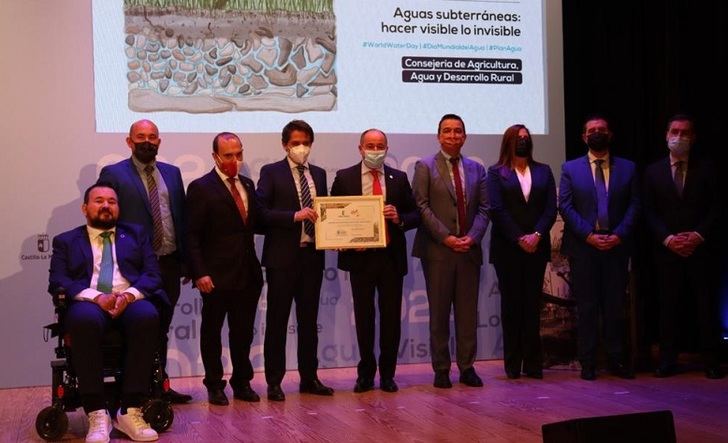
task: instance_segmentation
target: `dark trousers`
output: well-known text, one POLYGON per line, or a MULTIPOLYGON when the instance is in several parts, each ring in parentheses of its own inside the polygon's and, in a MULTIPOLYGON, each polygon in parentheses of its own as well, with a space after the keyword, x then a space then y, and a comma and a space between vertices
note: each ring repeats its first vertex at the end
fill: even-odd
POLYGON ((223 379, 222 348, 221 332, 226 316, 228 323, 228 331, 229 347, 233 370, 230 380, 230 384, 233 389, 237 390, 249 384, 253 377, 253 369, 249 356, 254 333, 254 324, 260 292, 257 283, 254 288, 248 288, 238 291, 223 291, 215 290, 208 294, 201 294, 203 302, 201 315, 200 346, 201 355, 205 372, 203 383, 208 389, 224 388, 226 383, 223 379))
POLYGON ((577 303, 577 337, 578 357, 582 365, 593 367, 596 363, 596 355, 599 333, 599 320, 601 315, 604 332, 604 343, 609 360, 613 363, 623 363, 625 357, 624 346, 626 322, 625 310, 626 304, 626 292, 628 277, 628 258, 625 254, 612 251, 599 251, 595 249, 582 256, 569 258, 573 292, 577 303))
POLYGON ((515 373, 536 371, 542 369, 542 357, 540 331, 540 310, 546 260, 542 257, 522 251, 513 251, 509 257, 504 257, 494 263, 501 297, 501 321, 503 333, 504 365, 506 371, 515 373))
POLYGON ((153 304, 143 299, 131 303, 117 319, 113 319, 95 303, 82 301, 73 302, 69 307, 65 322, 65 326, 71 337, 71 347, 73 366, 78 378, 78 385, 85 413, 107 408, 104 395, 102 343, 104 335, 112 326, 120 329, 124 338, 123 377, 121 388, 121 407, 139 407, 149 391, 153 366, 154 353, 157 349, 159 329, 159 316, 153 304))
POLYGON ((695 300, 698 319, 697 324, 699 331, 700 347, 706 366, 718 365, 719 327, 719 319, 716 300, 717 294, 717 275, 715 267, 709 257, 699 253, 692 257, 658 262, 660 274, 658 278, 658 285, 660 290, 659 305, 660 339, 660 363, 664 365, 670 365, 676 362, 678 352, 677 341, 680 330, 680 314, 679 310, 681 298, 689 298, 695 300))
POLYGON ((302 381, 310 381, 317 377, 318 360, 317 356, 318 340, 317 320, 321 285, 323 276, 323 269, 316 251, 314 247, 304 247, 290 252, 298 255, 292 267, 281 269, 266 268, 267 294, 267 304, 264 354, 266 382, 270 385, 280 385, 286 370, 286 339, 288 331, 288 324, 292 303, 295 299, 296 311, 298 346, 297 350, 298 370, 302 381))
POLYGON ((480 275, 480 265, 474 262, 467 253, 452 253, 448 260, 421 260, 425 278, 430 314, 430 345, 433 370, 437 372, 449 371, 451 364, 449 344, 450 334, 450 320, 451 306, 454 311, 455 323, 456 359, 460 373, 472 367, 475 359, 477 343, 477 313, 480 275))
POLYGON ((362 252, 368 255, 365 267, 350 272, 357 338, 360 355, 358 366, 358 374, 360 378, 373 379, 377 369, 377 363, 374 350, 375 330, 375 293, 379 294, 377 301, 380 316, 379 369, 381 380, 394 378, 401 333, 400 323, 401 313, 403 276, 396 270, 395 262, 385 250, 362 252))
POLYGON ((180 283, 182 275, 181 263, 178 252, 167 255, 158 257, 158 261, 160 268, 162 279, 162 286, 170 302, 170 305, 161 307, 160 318, 160 337, 159 346, 161 363, 166 376, 167 351, 168 347, 168 335, 172 320, 175 307, 179 299, 181 290, 180 283))

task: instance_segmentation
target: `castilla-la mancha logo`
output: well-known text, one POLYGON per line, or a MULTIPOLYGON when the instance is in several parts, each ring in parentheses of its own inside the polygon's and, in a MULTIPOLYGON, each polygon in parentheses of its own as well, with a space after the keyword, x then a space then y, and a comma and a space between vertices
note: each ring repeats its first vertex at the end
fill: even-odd
POLYGON ((36 240, 35 245, 31 246, 32 244, 25 246, 23 251, 20 256, 21 260, 25 261, 46 260, 51 258, 51 247, 49 237, 47 233, 36 234, 36 240))

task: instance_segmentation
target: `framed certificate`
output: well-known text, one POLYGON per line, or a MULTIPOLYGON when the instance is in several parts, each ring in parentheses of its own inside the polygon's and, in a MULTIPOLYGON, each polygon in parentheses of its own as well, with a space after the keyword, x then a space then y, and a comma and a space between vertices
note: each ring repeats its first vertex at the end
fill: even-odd
POLYGON ((318 216, 315 226, 315 235, 316 249, 378 248, 386 248, 386 233, 385 219, 383 214, 384 200, 382 195, 361 196, 315 197, 313 204, 318 216))

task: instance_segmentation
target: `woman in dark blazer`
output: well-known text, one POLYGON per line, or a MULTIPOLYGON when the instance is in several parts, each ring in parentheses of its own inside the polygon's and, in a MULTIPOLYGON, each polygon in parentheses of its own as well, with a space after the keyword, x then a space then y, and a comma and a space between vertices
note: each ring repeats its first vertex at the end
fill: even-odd
POLYGON ((519 378, 522 372, 529 377, 539 379, 543 378, 540 333, 540 304, 546 264, 551 257, 550 230, 556 218, 556 193, 554 177, 548 165, 534 161, 532 156, 533 146, 529 130, 524 125, 519 124, 508 127, 503 136, 498 164, 489 168, 487 176, 487 188, 489 199, 489 214, 493 225, 490 249, 490 262, 494 265, 498 279, 501 296, 501 319, 503 330, 504 364, 507 376, 512 379, 519 378))

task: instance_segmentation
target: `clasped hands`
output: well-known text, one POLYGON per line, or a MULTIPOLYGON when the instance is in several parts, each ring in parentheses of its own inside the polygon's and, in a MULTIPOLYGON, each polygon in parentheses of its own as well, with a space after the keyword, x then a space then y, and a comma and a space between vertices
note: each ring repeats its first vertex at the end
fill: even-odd
POLYGON ((135 300, 135 296, 128 292, 119 293, 115 292, 113 293, 107 293, 101 294, 94 298, 93 301, 113 318, 119 317, 129 305, 135 300))
POLYGON ((606 251, 611 249, 621 244, 621 240, 619 236, 611 233, 607 234, 597 233, 592 232, 587 236, 586 241, 588 244, 601 251, 606 251))
POLYGON ((451 249, 456 252, 468 252, 474 243, 471 237, 467 235, 461 237, 457 237, 453 235, 449 235, 443 240, 443 244, 451 249))
POLYGON ((676 254, 684 258, 686 258, 692 255, 697 247, 704 241, 696 232, 681 232, 674 235, 667 244, 666 247, 676 254))
POLYGON ((536 232, 530 234, 526 234, 522 236, 518 239, 518 246, 526 252, 531 254, 536 252, 539 243, 541 238, 536 232))

